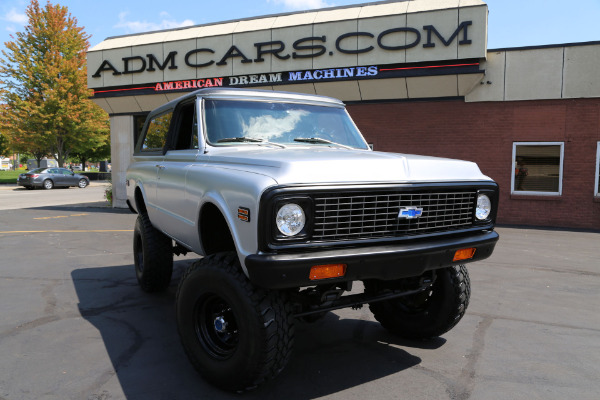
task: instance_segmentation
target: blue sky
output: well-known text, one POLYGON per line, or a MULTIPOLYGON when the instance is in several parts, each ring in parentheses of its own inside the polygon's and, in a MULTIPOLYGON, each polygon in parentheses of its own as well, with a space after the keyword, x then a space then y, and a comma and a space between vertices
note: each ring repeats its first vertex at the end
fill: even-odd
MULTIPOLYGON (((227 0, 218 1, 196 0, 165 1, 137 0, 105 0, 101 1, 79 0, 52 0, 68 7, 71 13, 91 36, 90 42, 92 46, 111 36, 178 27, 187 25, 204 24, 236 19, 301 10, 374 2, 366 0, 227 0)), ((600 15, 600 0, 579 0, 571 2, 554 0, 488 0, 489 13, 488 32, 488 45, 489 49, 591 41, 600 41, 599 19, 600 15)), ((24 12, 30 0, 0 0, 0 49, 4 49, 4 42, 10 40, 9 34, 22 30, 27 21, 24 12)), ((42 6, 47 0, 40 0, 42 6)))

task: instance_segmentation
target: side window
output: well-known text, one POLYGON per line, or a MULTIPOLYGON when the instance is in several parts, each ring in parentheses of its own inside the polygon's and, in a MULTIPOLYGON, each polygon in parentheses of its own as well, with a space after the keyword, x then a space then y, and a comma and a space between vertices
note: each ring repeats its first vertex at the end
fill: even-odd
POLYGON ((517 142, 513 144, 513 161, 512 188, 511 193, 516 194, 553 195, 561 195, 562 191, 563 167, 564 144, 561 142, 517 142))
POLYGON ((175 145, 175 149, 180 150, 198 148, 198 132, 195 111, 195 103, 184 104, 179 111, 179 114, 177 130, 177 142, 175 145))
POLYGON ((198 134, 199 136, 198 127, 198 122, 197 118, 196 113, 194 113, 193 122, 192 138, 191 143, 191 148, 194 149, 198 149, 199 147, 199 143, 198 134))
POLYGON ((172 112, 168 112, 152 119, 149 124, 144 139, 141 150, 144 151, 156 151, 162 149, 166 142, 168 136, 169 128, 172 116, 172 112))
POLYGON ((134 118, 134 126, 133 139, 133 143, 137 144, 138 140, 142 133, 142 130, 144 126, 148 113, 146 113, 142 115, 135 115, 134 118))

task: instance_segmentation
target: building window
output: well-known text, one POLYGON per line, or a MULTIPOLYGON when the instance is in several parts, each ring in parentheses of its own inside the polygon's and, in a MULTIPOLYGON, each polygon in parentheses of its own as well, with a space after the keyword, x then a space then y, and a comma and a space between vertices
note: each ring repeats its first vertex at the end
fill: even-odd
POLYGON ((594 195, 596 196, 600 196, 600 143, 599 141, 596 145, 596 186, 594 189, 594 195))
POLYGON ((513 157, 512 188, 511 193, 518 194, 551 195, 562 195, 562 189, 563 160, 564 152, 564 144, 561 142, 515 142, 513 145, 513 157))

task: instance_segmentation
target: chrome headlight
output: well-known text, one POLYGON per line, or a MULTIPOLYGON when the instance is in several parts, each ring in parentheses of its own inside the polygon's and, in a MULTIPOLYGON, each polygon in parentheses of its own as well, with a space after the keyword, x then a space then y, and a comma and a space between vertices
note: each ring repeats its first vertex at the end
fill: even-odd
POLYGON ((294 203, 289 203, 282 206, 278 211, 276 217, 276 223, 277 227, 282 234, 289 237, 296 235, 302 231, 306 222, 306 218, 303 208, 294 203))
POLYGON ((487 195, 483 194, 479 194, 477 198, 477 204, 476 208, 475 215, 478 220, 486 220, 489 216, 491 212, 492 207, 491 206, 491 200, 487 195))

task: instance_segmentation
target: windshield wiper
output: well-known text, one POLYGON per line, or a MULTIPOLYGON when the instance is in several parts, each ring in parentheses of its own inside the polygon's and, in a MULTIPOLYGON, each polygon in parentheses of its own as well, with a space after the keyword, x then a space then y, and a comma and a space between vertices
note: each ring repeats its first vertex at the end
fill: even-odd
POLYGON ((316 138, 312 137, 314 138, 295 138, 294 141, 299 142, 311 143, 322 144, 329 144, 341 147, 347 149, 353 149, 352 147, 337 143, 326 139, 320 138, 316 138))
POLYGON ((232 138, 224 138, 217 141, 217 143, 228 143, 226 142, 233 143, 235 142, 240 143, 255 143, 266 144, 280 147, 281 148, 286 148, 286 146, 282 144, 273 142, 265 141, 263 139, 259 139, 247 137, 234 137, 232 138))
POLYGON ((233 142, 263 142, 263 140, 259 139, 252 138, 246 137, 235 137, 231 138, 227 138, 220 139, 216 142, 218 143, 233 142))

